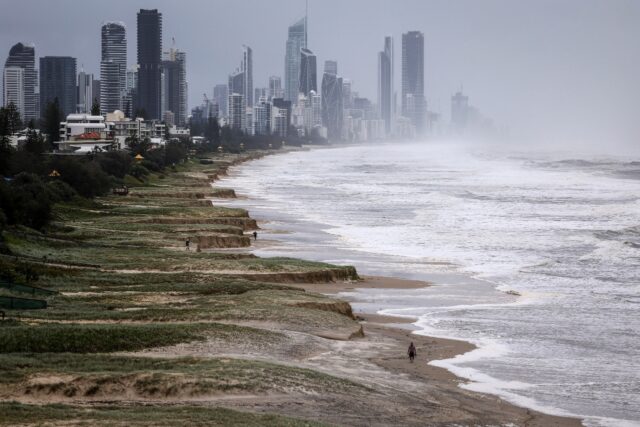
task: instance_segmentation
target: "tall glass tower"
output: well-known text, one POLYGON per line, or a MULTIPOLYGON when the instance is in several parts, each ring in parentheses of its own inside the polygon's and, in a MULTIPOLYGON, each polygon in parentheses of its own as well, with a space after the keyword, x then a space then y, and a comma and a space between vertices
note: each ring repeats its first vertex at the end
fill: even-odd
POLYGON ((322 122, 327 129, 327 136, 330 141, 336 141, 341 139, 343 119, 343 79, 337 76, 337 61, 326 61, 322 82, 322 95, 321 99, 322 111, 322 122))
POLYGON ((137 16, 137 56, 139 68, 138 75, 137 108, 144 110, 147 119, 161 120, 161 70, 162 64, 161 60, 162 48, 162 14, 157 9, 149 10, 141 9, 137 16))
POLYGON ((298 92, 300 85, 300 72, 301 50, 307 48, 307 18, 306 16, 288 28, 288 38, 286 43, 285 66, 285 100, 296 102, 298 97, 298 92))
POLYGON ((300 81, 299 92, 304 94, 307 97, 311 91, 317 92, 317 65, 316 56, 310 49, 303 48, 300 52, 300 76, 299 83, 300 81))
POLYGON ((385 124, 385 131, 388 136, 392 133, 392 120, 395 108, 394 102, 394 63, 393 40, 391 36, 386 36, 384 42, 384 50, 378 53, 378 101, 379 115, 385 124))
POLYGON ((43 117, 49 103, 53 102, 57 99, 63 117, 76 112, 77 104, 77 90, 76 81, 77 77, 76 68, 76 59, 71 57, 56 57, 48 56, 40 58, 40 97, 41 113, 43 117))
POLYGON ((426 120, 426 103, 424 95, 424 33, 417 31, 410 31, 402 35, 402 115, 411 119, 412 124, 414 125, 418 134, 423 133, 426 120))
POLYGON ((39 117, 39 112, 37 107, 38 103, 36 97, 35 90, 37 78, 37 73, 35 67, 35 47, 32 45, 26 45, 22 43, 16 43, 10 50, 9 55, 5 63, 5 68, 14 67, 19 67, 24 70, 23 83, 24 109, 24 114, 23 121, 27 122, 31 120, 37 120, 39 117))
POLYGON ((123 109, 123 101, 126 96, 127 49, 126 31, 124 23, 120 22, 109 22, 102 25, 101 36, 100 88, 101 110, 102 114, 110 113, 114 111, 123 109))

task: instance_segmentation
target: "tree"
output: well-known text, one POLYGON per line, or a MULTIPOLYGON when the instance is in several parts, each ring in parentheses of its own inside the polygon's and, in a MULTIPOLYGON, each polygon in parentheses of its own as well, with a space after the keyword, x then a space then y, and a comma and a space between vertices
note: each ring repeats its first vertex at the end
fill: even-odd
POLYGON ((4 135, 0 135, 0 175, 6 175, 10 170, 12 161, 12 157, 14 153, 14 149, 10 145, 8 137, 4 135))
POLYGON ((22 129, 22 122, 19 111, 14 103, 10 102, 4 110, 5 121, 6 125, 6 129, 9 135, 15 134, 17 132, 22 129))
POLYGON ((209 117, 206 126, 204 130, 204 136, 208 141, 212 143, 216 146, 218 146, 220 142, 220 127, 218 122, 217 117, 209 117))
POLYGON ((138 154, 144 157, 151 148, 151 142, 149 138, 140 139, 136 134, 133 134, 127 138, 126 138, 125 142, 134 156, 138 154))
POLYGON ((47 151, 47 143, 41 133, 39 133, 35 130, 31 129, 27 131, 26 141, 23 147, 25 151, 33 154, 38 156, 42 154, 47 151))
POLYGON ((91 109, 91 115, 97 116, 100 115, 100 104, 97 99, 98 98, 94 98, 93 103, 91 109))
POLYGON ((134 115, 134 119, 137 118, 142 118, 146 120, 147 118, 147 113, 145 109, 143 108, 139 108, 135 110, 134 115))
POLYGON ((187 149, 186 144, 179 141, 172 141, 167 143, 165 149, 165 165, 172 165, 180 162, 187 157, 187 149))
POLYGON ((37 175, 24 173, 17 174, 13 181, 8 184, 0 183, 0 206, 6 218, 7 224, 18 224, 37 229, 41 229, 51 220, 51 196, 44 182, 37 175))
POLYGON ((48 140, 50 144, 52 144, 57 141, 59 141, 60 125, 61 120, 62 122, 62 114, 59 105, 59 101, 57 97, 53 101, 48 103, 45 109, 44 118, 43 128, 44 132, 48 135, 48 140))

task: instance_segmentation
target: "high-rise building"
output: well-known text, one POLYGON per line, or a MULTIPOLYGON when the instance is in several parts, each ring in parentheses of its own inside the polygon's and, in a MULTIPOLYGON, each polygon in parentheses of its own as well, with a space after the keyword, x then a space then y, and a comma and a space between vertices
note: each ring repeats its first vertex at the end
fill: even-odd
MULTIPOLYGON (((286 111, 286 125, 287 129, 291 123, 292 113, 292 102, 286 100, 282 98, 273 98, 272 101, 273 106, 280 109, 280 111, 286 111)), ((274 117, 273 113, 271 117, 274 117)))
MULTIPOLYGON (((276 135, 280 137, 286 137, 288 129, 289 123, 288 112, 286 109, 280 108, 274 105, 271 109, 271 134, 276 135)), ((275 98, 281 100, 284 102, 291 102, 289 101, 285 101, 280 98, 275 98)))
POLYGON ((94 79, 92 85, 92 93, 93 99, 91 104, 92 107, 94 103, 100 104, 101 99, 100 95, 101 81, 98 79, 94 79))
POLYGON ((344 110, 352 108, 353 103, 352 82, 348 79, 343 79, 343 87, 342 91, 343 97, 343 106, 344 110))
POLYGON ((138 88, 136 96, 136 104, 137 108, 144 111, 147 119, 161 119, 161 78, 162 28, 162 14, 157 11, 157 9, 149 10, 141 9, 137 15, 137 56, 139 68, 138 73, 138 88))
POLYGON ((272 107, 271 103, 267 102, 266 97, 260 97, 253 107, 254 133, 257 135, 268 135, 271 131, 271 111, 272 107))
POLYGON ((3 103, 6 108, 10 103, 14 105, 20 114, 21 119, 24 119, 25 115, 25 95, 24 91, 25 87, 24 81, 25 77, 25 71, 22 67, 14 66, 9 67, 5 67, 3 74, 3 103))
POLYGON ((228 94, 230 95, 234 93, 243 95, 244 97, 245 91, 245 73, 238 69, 233 73, 229 75, 228 84, 228 94))
POLYGON ((253 58, 252 49, 248 46, 243 46, 243 57, 241 65, 241 69, 243 70, 244 74, 245 83, 244 84, 245 90, 245 94, 244 92, 247 107, 252 107, 254 103, 253 82, 253 58))
POLYGON ((285 66, 285 100, 295 102, 298 98, 298 93, 300 86, 300 64, 301 58, 300 53, 302 49, 307 47, 307 18, 306 16, 288 28, 288 38, 286 43, 285 66))
POLYGON ((43 116, 49 103, 53 102, 57 98, 60 110, 63 117, 76 112, 77 100, 76 81, 77 77, 76 68, 76 59, 71 57, 48 57, 40 57, 40 96, 41 116, 43 116))
POLYGON ((239 130, 244 131, 246 127, 246 105, 244 95, 237 93, 230 93, 228 97, 229 119, 229 125, 231 129, 239 130))
POLYGON ((461 90, 451 97, 451 121, 453 126, 455 130, 460 131, 464 130, 467 124, 469 112, 469 108, 468 97, 463 94, 461 90))
POLYGON ((268 97, 269 99, 278 98, 284 98, 284 92, 282 88, 282 82, 280 76, 269 76, 269 88, 268 97))
POLYGON ((103 115, 119 110, 123 110, 123 102, 126 95, 126 78, 127 48, 126 31, 124 23, 120 22, 108 22, 102 25, 101 32, 101 52, 100 75, 101 89, 100 87, 101 111, 103 115))
POLYGON ((317 92, 317 70, 316 57, 311 50, 304 48, 300 52, 300 83, 299 92, 304 94, 307 97, 311 91, 317 92))
POLYGON ((252 66, 252 51, 250 47, 244 45, 243 50, 243 57, 239 68, 229 76, 228 85, 228 94, 230 95, 235 93, 243 95, 248 107, 253 106, 253 99, 254 95, 253 91, 252 66))
POLYGON ((322 123, 327 129, 327 136, 330 141, 335 141, 341 139, 343 116, 343 83, 342 78, 337 76, 337 62, 333 61, 326 61, 322 82, 321 103, 322 101, 322 123))
POLYGON ((260 102, 261 98, 265 98, 265 101, 267 101, 269 97, 268 94, 268 89, 266 88, 254 88, 254 105, 255 105, 260 102))
POLYGON ((394 101, 394 61, 393 40, 391 36, 386 36, 384 42, 384 50, 378 53, 378 101, 379 117, 385 122, 385 131, 387 135, 391 134, 393 127, 392 121, 395 110, 394 101))
POLYGON ((138 67, 139 66, 135 65, 128 69, 126 73, 126 81, 125 90, 126 94, 123 103, 123 111, 126 117, 134 117, 135 102, 138 84, 138 67))
POLYGON ((330 60, 326 60, 324 66, 324 73, 326 73, 336 75, 338 74, 338 66, 337 61, 330 60))
POLYGON ((83 69, 78 75, 77 82, 77 113, 86 114, 90 113, 92 108, 94 99, 93 92, 93 83, 94 81, 92 73, 85 73, 83 69))
POLYGON ((412 123, 415 126, 418 136, 424 131, 426 118, 426 103, 424 93, 424 33, 417 31, 411 31, 403 34, 402 41, 402 115, 411 119, 412 123))
POLYGON ((213 100, 217 103, 221 117, 228 117, 228 107, 227 109, 228 101, 228 85, 223 84, 219 84, 214 87, 213 92, 213 100))
POLYGON ((163 68, 162 109, 163 113, 169 111, 174 114, 175 124, 179 126, 185 126, 187 118, 187 93, 186 70, 186 54, 178 50, 172 48, 166 55, 166 59, 162 62, 163 68))
POLYGON ((5 68, 12 67, 21 67, 24 71, 23 83, 24 103, 24 111, 23 120, 26 122, 32 120, 38 120, 40 112, 38 107, 39 101, 36 96, 35 90, 37 83, 37 73, 35 67, 35 47, 21 43, 17 43, 11 48, 5 64, 5 68))

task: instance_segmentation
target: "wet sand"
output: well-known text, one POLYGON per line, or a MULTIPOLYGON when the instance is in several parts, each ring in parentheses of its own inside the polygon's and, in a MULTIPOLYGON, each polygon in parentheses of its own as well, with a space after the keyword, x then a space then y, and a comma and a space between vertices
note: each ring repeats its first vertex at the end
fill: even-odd
MULTIPOLYGON (((459 425, 494 423, 519 425, 530 427, 571 427, 584 425, 579 419, 549 415, 516 406, 496 396, 469 391, 458 386, 467 380, 458 377, 445 369, 429 365, 429 361, 447 359, 471 351, 476 347, 468 342, 426 336, 414 334, 413 320, 406 318, 356 312, 356 317, 362 322, 366 341, 391 342, 391 346, 381 346, 377 354, 369 358, 371 362, 397 375, 407 376, 412 380, 431 386, 428 398, 442 403, 442 414, 430 418, 424 425, 452 424, 459 425), (410 363, 407 356, 407 346, 413 341, 417 349, 416 362, 410 363), (455 411, 451 412, 451 406, 456 407, 455 411)), ((326 284, 302 284, 294 286, 303 288, 307 291, 325 294, 334 294, 359 288, 374 289, 415 289, 430 286, 428 282, 383 277, 365 276, 362 281, 326 284)))

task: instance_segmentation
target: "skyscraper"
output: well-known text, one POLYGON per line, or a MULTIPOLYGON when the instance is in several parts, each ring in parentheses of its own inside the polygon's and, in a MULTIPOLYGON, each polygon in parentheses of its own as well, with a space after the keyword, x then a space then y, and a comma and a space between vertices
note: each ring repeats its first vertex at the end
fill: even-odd
POLYGON ((160 120, 162 115, 161 110, 161 71, 162 33, 162 14, 157 11, 157 9, 149 10, 141 9, 137 15, 137 56, 139 68, 138 73, 138 90, 136 96, 137 100, 136 105, 138 109, 144 110, 146 118, 160 120))
POLYGON ((163 72, 162 108, 163 114, 168 111, 174 113, 175 124, 179 126, 185 126, 187 118, 187 93, 186 70, 186 54, 178 50, 172 48, 167 54, 166 58, 163 62, 162 72, 163 72))
POLYGON ((411 119, 412 123, 415 127, 418 135, 424 131, 426 116, 426 103, 424 95, 424 36, 422 32, 416 31, 412 31, 402 34, 402 115, 411 119))
POLYGON ((214 100, 218 105, 220 114, 223 118, 228 116, 228 107, 227 109, 228 101, 228 85, 223 84, 219 84, 214 87, 213 92, 213 96, 214 100))
POLYGON ((385 131, 387 135, 391 134, 393 128, 392 124, 392 120, 395 108, 394 103, 394 91, 393 87, 394 77, 394 63, 393 40, 391 36, 386 36, 384 43, 384 50, 378 53, 378 101, 379 117, 385 122, 385 131))
POLYGON ((94 98, 93 93, 93 74, 89 73, 85 73, 83 69, 78 75, 77 82, 77 113, 90 113, 91 109, 93 105, 94 98))
POLYGON ((263 98, 267 101, 269 99, 268 94, 268 89, 266 88, 261 88, 257 87, 259 88, 254 88, 254 105, 255 105, 259 103, 261 98, 263 98))
POLYGON ((120 22, 108 22, 102 25, 101 32, 101 52, 100 75, 101 89, 100 87, 101 109, 102 114, 111 113, 116 110, 123 110, 123 101, 126 95, 126 77, 127 47, 126 32, 125 25, 120 22))
POLYGON ((284 92, 282 88, 282 82, 280 76, 269 76, 269 90, 268 95, 269 99, 278 98, 284 98, 284 92))
POLYGON ((24 119, 25 115, 25 98, 24 87, 25 71, 22 67, 15 66, 5 67, 3 74, 3 102, 5 107, 13 103, 20 114, 21 119, 24 119))
POLYGON ((35 50, 34 46, 29 46, 22 43, 16 43, 10 50, 9 55, 5 63, 5 67, 21 67, 24 71, 23 83, 24 103, 24 113, 23 120, 26 122, 32 120, 37 120, 39 117, 39 110, 37 107, 38 101, 35 93, 37 74, 35 67, 35 50))
POLYGON ((246 100, 247 107, 252 107, 254 103, 253 82, 253 58, 252 49, 248 46, 243 46, 243 57, 241 65, 241 68, 244 73, 245 100, 246 100))
POLYGON ((229 125, 231 129, 239 130, 244 131, 246 127, 246 105, 244 95, 237 93, 230 93, 228 97, 229 119, 229 125))
POLYGON ((298 98, 298 93, 300 85, 300 65, 301 57, 300 53, 302 49, 307 47, 307 18, 306 16, 288 28, 288 38, 286 43, 285 66, 285 100, 296 102, 298 98))
POLYGON ((326 60, 324 66, 324 73, 327 73, 337 75, 338 73, 338 66, 337 61, 330 60, 326 60))
POLYGON ((341 138, 343 115, 343 92, 342 94, 343 83, 342 78, 337 77, 337 62, 333 61, 326 61, 322 82, 321 103, 322 101, 322 121, 327 130, 327 136, 330 141, 335 141, 341 138))
POLYGON ((453 126, 456 131, 463 131, 466 127, 468 119, 469 109, 468 96, 466 96, 460 91, 451 97, 451 121, 453 126))
POLYGON ((311 50, 304 48, 300 52, 301 61, 300 62, 300 83, 299 92, 304 94, 307 97, 311 91, 317 92, 317 70, 316 57, 311 50))
POLYGON ((253 91, 253 82, 252 73, 253 69, 252 64, 252 49, 247 46, 243 46, 243 55, 241 63, 238 69, 229 76, 228 92, 229 96, 235 93, 243 95, 246 106, 252 106, 254 94, 253 91))
POLYGON ((57 97, 61 114, 65 117, 69 114, 75 113, 77 105, 77 100, 76 81, 77 77, 76 70, 76 59, 71 57, 40 57, 40 96, 41 116, 43 116, 49 103, 53 102, 57 97))
POLYGON ((134 117, 135 102, 138 84, 138 65, 136 64, 128 69, 126 73, 126 81, 125 90, 126 94, 123 103, 123 111, 127 117, 134 117))

